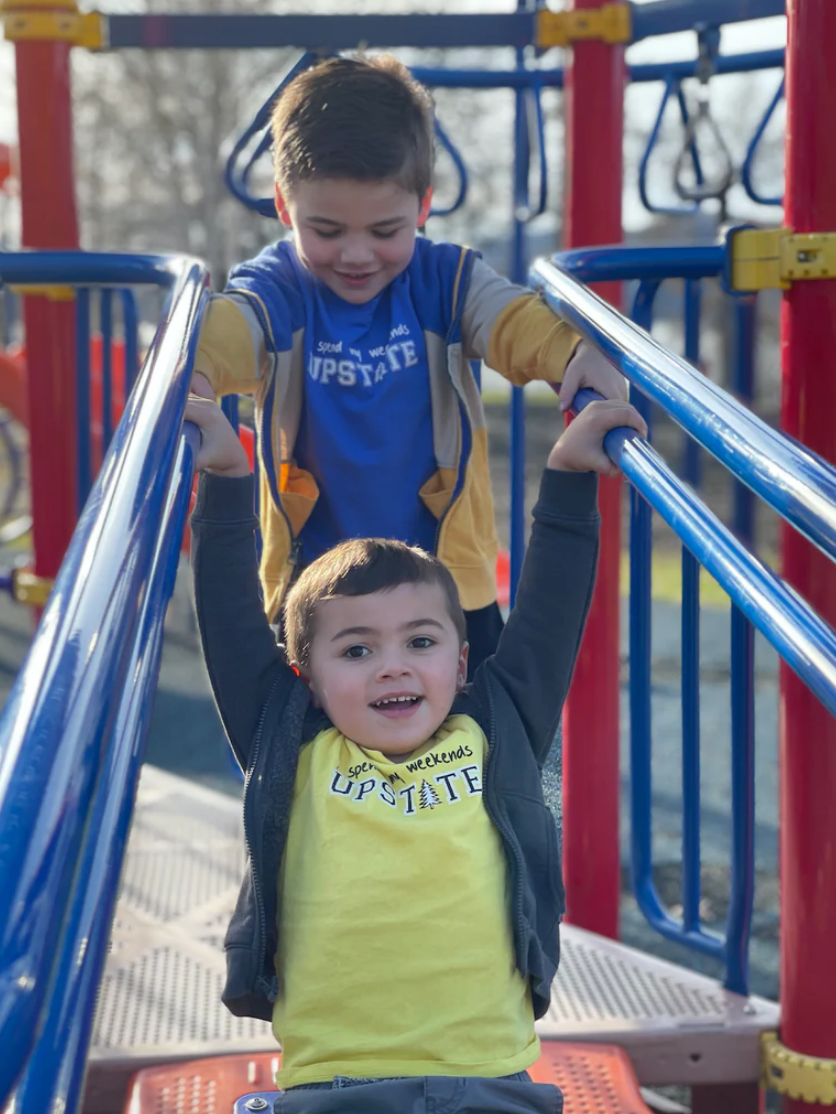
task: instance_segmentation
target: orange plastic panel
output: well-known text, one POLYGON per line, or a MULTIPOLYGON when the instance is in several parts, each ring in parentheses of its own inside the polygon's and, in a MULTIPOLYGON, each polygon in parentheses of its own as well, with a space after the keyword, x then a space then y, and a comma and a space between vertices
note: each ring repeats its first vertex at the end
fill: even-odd
MULTIPOLYGON (((235 1055, 147 1069, 139 1072, 132 1082, 125 1114, 231 1114, 235 1100, 250 1092, 270 1090, 280 1058, 277 1054, 262 1053, 253 1055, 235 1055)), ((558 1085, 564 1094, 564 1114, 652 1114, 641 1098, 633 1068, 626 1053, 614 1046, 556 1042, 544 1042, 540 1059, 529 1071, 534 1081, 558 1085)))
POLYGON ((541 1057, 528 1071, 535 1082, 556 1084, 562 1091, 564 1099, 564 1114, 652 1114, 642 1098, 632 1064, 626 1052, 616 1046, 555 1041, 544 1041, 541 1046, 541 1057))

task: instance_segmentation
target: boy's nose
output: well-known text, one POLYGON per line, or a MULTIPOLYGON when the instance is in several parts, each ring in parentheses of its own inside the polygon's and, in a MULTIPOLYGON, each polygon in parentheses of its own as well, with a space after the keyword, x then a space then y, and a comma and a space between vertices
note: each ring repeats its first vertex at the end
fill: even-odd
POLYGON ((374 252, 371 247, 367 242, 360 240, 350 241, 344 244, 341 251, 341 263, 348 264, 368 263, 374 259, 374 252))
POLYGON ((409 674, 410 670, 407 662, 398 657, 394 656, 382 663, 379 672, 379 676, 383 679, 389 679, 397 677, 402 677, 409 674))

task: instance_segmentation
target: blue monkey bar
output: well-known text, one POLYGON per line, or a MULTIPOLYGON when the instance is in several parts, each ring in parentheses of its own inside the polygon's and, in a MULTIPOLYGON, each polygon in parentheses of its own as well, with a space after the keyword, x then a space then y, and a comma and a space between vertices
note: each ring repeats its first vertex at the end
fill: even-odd
POLYGON ((148 283, 170 289, 168 308, 146 359, 142 378, 128 405, 82 515, 26 659, 0 719, 0 918, 4 928, 0 951, 0 1107, 4 1108, 15 1086, 14 1109, 21 1114, 78 1108, 94 1011, 160 661, 164 615, 173 587, 180 541, 187 511, 196 440, 178 437, 207 283, 205 267, 194 260, 68 253, 12 254, 0 256, 0 280, 9 282, 88 285, 148 283))
MULTIPOLYGON (((106 15, 106 49, 208 49, 289 48, 330 51, 355 50, 360 42, 370 49, 391 48, 524 47, 537 45, 540 11, 523 6, 523 10, 504 14, 365 14, 357 15, 185 14, 106 15)), ((697 24, 727 24, 785 14, 784 0, 657 0, 646 4, 628 4, 631 20, 631 41, 693 29, 697 24)))

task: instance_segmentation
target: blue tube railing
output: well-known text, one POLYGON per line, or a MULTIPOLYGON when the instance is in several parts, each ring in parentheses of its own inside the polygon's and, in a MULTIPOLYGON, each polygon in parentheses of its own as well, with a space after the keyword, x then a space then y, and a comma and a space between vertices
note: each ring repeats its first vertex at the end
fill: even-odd
POLYGON ((765 424, 741 404, 600 299, 580 283, 635 278, 638 268, 646 264, 647 277, 701 278, 724 273, 726 248, 710 246, 674 249, 632 248, 592 249, 559 256, 561 270, 549 261, 537 261, 530 274, 534 285, 542 288, 547 302, 579 333, 600 348, 648 398, 662 407, 691 437, 725 464, 731 472, 827 555, 836 559, 836 473, 820 458, 765 424))
POLYGON ((142 753, 159 666, 164 613, 173 585, 180 539, 186 518, 195 444, 178 437, 207 283, 205 267, 194 260, 70 253, 42 253, 0 257, 0 280, 24 283, 111 285, 150 283, 171 288, 167 310, 79 522, 29 652, 0 719, 0 921, 0 1042, 0 1107, 5 1107, 16 1085, 14 1109, 29 1114, 48 1109, 78 1109, 87 1048, 142 753))
POLYGON ((86 500, 93 484, 94 472, 107 450, 113 434, 114 382, 114 321, 113 306, 115 293, 121 309, 124 352, 124 400, 128 397, 136 382, 139 360, 138 316, 134 292, 129 289, 83 287, 76 290, 76 348, 77 482, 79 511, 86 500), (100 415, 94 416, 92 408, 91 294, 98 294, 99 333, 101 341, 100 415), (100 449, 99 459, 94 461, 94 444, 100 449), (93 437, 96 427, 100 433, 98 439, 93 437))
MULTIPOLYGON (((754 771, 753 626, 757 627, 830 710, 836 711, 836 633, 748 549, 753 539, 752 491, 764 499, 829 555, 836 556, 833 543, 835 474, 829 466, 755 417, 751 412, 649 336, 655 295, 664 277, 685 278, 685 346, 688 359, 698 361, 699 279, 724 274, 726 249, 720 246, 703 248, 606 248, 572 252, 535 264, 529 277, 554 309, 608 356, 631 381, 635 402, 645 412, 652 399, 683 427, 692 445, 710 450, 737 480, 733 532, 722 525, 647 445, 626 434, 613 439, 617 459, 631 483, 630 667, 632 859, 634 889, 645 918, 664 936, 724 962, 728 988, 745 993, 754 883, 754 771), (656 892, 651 869, 651 510, 658 512, 683 541, 682 707, 683 711, 683 864, 681 921, 670 916, 656 892), (699 598, 698 565, 705 566, 731 597, 732 823, 732 882, 725 938, 703 929, 700 923, 699 776, 699 598), (588 282, 639 279, 632 323, 580 285, 578 278, 588 282)), ((753 393, 754 297, 736 297, 732 382, 737 395, 750 402, 753 393)), ((699 459, 686 451, 682 470, 691 484, 699 479, 699 459)))
MULTIPOLYGON (((633 501, 655 508, 697 560, 715 577, 732 599, 733 674, 739 669, 740 682, 732 678, 733 739, 737 742, 732 761, 732 893, 725 940, 700 928, 692 873, 682 922, 672 918, 662 905, 652 879, 650 828, 651 805, 649 731, 634 732, 632 751, 633 832, 632 837, 633 878, 637 900, 648 922, 663 935, 725 962, 727 988, 745 994, 747 987, 747 959, 754 879, 753 727, 751 681, 752 648, 750 623, 757 627, 832 713, 836 713, 836 633, 776 575, 762 563, 679 481, 646 441, 641 441, 632 432, 620 430, 609 434, 604 446, 634 487, 633 501)), ((631 618, 631 717, 634 723, 650 720, 650 639, 649 610, 631 618)), ((641 530, 631 556, 631 594, 646 596, 650 577, 649 533, 641 530)), ((535 280, 548 296, 549 274, 542 262, 535 265, 535 280)), ((579 407, 589 403, 591 392, 580 392, 579 407)), ((618 363, 628 376, 631 370, 625 358, 618 363)))

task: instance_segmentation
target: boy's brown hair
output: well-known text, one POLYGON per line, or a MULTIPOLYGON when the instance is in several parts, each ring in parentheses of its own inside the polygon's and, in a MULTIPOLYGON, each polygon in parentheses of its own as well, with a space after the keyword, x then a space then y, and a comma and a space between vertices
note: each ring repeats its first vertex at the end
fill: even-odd
POLYGON ((448 609, 461 643, 466 642, 466 624, 454 580, 446 566, 422 549, 396 541, 366 538, 346 541, 314 561, 301 575, 286 597, 283 610, 287 655, 289 660, 303 667, 308 664, 314 631, 316 608, 321 601, 342 596, 363 596, 392 589, 402 584, 423 584, 438 585, 445 594, 448 609))
POLYGON ((275 179, 282 193, 287 197, 298 182, 315 179, 345 178, 362 181, 394 180, 407 191, 423 198, 432 181, 434 120, 432 99, 427 89, 413 79, 406 67, 388 54, 372 58, 331 58, 296 76, 281 93, 272 114, 275 179))

